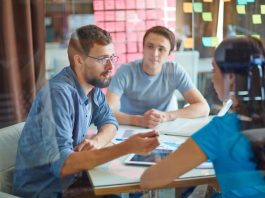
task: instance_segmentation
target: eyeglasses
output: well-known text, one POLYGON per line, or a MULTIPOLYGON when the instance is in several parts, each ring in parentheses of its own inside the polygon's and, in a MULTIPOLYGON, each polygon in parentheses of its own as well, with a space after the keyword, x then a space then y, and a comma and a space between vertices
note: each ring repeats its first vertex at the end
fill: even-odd
POLYGON ((119 57, 115 55, 113 55, 109 57, 103 57, 99 58, 87 55, 86 55, 87 57, 92 58, 96 60, 100 63, 105 66, 110 62, 115 65, 118 61, 119 57))

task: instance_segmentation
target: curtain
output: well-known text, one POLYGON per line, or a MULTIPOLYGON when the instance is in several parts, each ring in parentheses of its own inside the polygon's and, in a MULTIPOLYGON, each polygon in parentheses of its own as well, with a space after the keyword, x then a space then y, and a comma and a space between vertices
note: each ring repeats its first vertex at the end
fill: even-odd
POLYGON ((0 0, 0 38, 1 42, 0 47, 0 127, 6 126, 23 121, 24 121, 28 113, 37 90, 44 84, 45 78, 45 44, 44 5, 44 0, 0 0))

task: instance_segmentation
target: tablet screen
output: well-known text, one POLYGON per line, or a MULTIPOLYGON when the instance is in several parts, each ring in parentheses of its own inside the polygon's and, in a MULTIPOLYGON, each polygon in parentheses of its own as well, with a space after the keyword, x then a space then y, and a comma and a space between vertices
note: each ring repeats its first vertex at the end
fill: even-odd
POLYGON ((149 155, 143 156, 145 155, 132 154, 126 159, 125 163, 128 164, 148 165, 150 165, 154 164, 162 159, 163 159, 169 154, 173 151, 172 150, 162 149, 155 149, 149 155))

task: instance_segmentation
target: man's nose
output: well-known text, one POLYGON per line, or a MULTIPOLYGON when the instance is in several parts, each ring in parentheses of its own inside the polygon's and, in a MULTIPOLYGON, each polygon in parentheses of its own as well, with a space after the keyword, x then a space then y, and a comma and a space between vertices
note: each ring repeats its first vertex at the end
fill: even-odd
POLYGON ((156 48, 154 48, 153 53, 154 56, 158 56, 159 54, 159 50, 156 48))
POLYGON ((108 70, 112 70, 115 65, 109 58, 106 65, 105 64, 105 69, 108 70))

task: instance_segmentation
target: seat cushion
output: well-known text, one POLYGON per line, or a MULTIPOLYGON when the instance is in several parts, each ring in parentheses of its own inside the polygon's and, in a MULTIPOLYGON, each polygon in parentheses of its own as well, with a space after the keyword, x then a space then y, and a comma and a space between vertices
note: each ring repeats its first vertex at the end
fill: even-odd
POLYGON ((24 121, 23 123, 16 124, 5 128, 0 129, 0 181, 0 191, 8 193, 11 193, 12 189, 12 185, 13 179, 12 181, 13 175, 13 170, 15 165, 17 148, 18 140, 20 136, 22 129, 24 125, 24 121))

